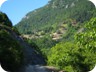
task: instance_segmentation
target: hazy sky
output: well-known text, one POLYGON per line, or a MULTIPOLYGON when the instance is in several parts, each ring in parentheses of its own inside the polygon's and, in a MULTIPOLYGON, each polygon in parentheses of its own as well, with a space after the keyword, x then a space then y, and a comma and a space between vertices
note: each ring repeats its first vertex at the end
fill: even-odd
POLYGON ((8 16, 12 22, 13 24, 17 24, 27 13, 33 10, 41 7, 47 4, 49 0, 9 0, 7 1, 2 5, 0 10, 8 15, 8 16))

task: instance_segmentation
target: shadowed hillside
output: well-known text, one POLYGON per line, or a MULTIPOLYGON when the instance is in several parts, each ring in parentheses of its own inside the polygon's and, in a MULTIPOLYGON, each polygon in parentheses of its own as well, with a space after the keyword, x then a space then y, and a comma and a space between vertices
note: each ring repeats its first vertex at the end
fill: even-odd
POLYGON ((14 71, 15 69, 17 70, 18 68, 15 68, 17 67, 21 67, 18 65, 29 65, 27 64, 37 65, 35 64, 44 65, 45 63, 45 61, 42 55, 42 54, 39 53, 27 43, 24 41, 25 40, 16 33, 19 32, 15 30, 14 27, 10 26, 11 23, 7 25, 8 21, 7 21, 8 19, 7 17, 7 20, 5 20, 7 16, 3 19, 2 18, 2 17, 7 14, 5 14, 1 12, 0 15, 3 15, 1 16, 0 17, 2 19, 2 23, 0 20, 0 60, 1 64, 4 69, 14 71), (15 65, 15 67, 13 66, 15 65))

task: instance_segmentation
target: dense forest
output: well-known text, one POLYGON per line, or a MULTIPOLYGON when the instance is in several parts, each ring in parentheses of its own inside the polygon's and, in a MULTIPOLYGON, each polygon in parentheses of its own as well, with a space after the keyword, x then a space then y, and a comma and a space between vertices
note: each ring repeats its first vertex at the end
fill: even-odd
POLYGON ((85 22, 86 22, 90 20, 91 18, 96 16, 95 11, 96 13, 95 7, 90 1, 86 0, 73 0, 75 1, 71 0, 50 0, 46 6, 45 4, 45 6, 28 13, 15 27, 17 27, 17 28, 22 35, 22 36, 27 38, 35 42, 38 46, 44 50, 47 49, 47 50, 52 47, 58 43, 62 41, 66 42, 67 41, 73 41, 74 39, 74 37, 75 33, 80 32, 82 32, 84 28, 83 29, 85 22))
POLYGON ((79 24, 79 23, 81 24, 86 21, 90 20, 91 17, 95 16, 95 6, 90 2, 86 0, 73 0, 75 1, 71 0, 50 0, 48 4, 43 7, 40 8, 28 13, 16 26, 20 32, 20 33, 25 34, 33 34, 35 33, 36 35, 36 32, 42 32, 43 29, 43 34, 48 33, 55 32, 58 28, 59 27, 65 24, 79 24))
POLYGON ((87 0, 50 0, 46 6, 45 4, 45 6, 30 12, 23 18, 22 19, 19 23, 14 26, 12 26, 12 24, 10 20, 8 19, 7 15, 1 12, 0 15, 0 60, 2 67, 3 67, 7 70, 11 70, 13 72, 21 67, 25 64, 37 65, 37 64, 41 65, 52 66, 56 67, 61 70, 63 70, 67 72, 87 72, 93 69, 96 63, 96 55, 95 57, 96 51, 96 10, 94 4, 87 0), (15 65, 16 67, 13 66, 15 65))

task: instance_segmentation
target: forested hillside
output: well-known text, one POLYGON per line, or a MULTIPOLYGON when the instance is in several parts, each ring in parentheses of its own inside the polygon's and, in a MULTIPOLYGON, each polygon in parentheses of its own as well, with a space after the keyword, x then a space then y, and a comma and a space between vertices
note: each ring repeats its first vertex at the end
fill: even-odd
POLYGON ((50 0, 47 5, 44 5, 46 6, 40 8, 28 13, 16 26, 20 32, 20 33, 25 34, 33 34, 37 32, 41 32, 41 34, 43 30, 43 33, 51 33, 56 31, 57 29, 58 31, 58 27, 63 26, 65 25, 63 24, 67 24, 76 25, 81 24, 86 21, 91 20, 89 19, 93 16, 95 16, 95 7, 92 3, 87 0, 50 0))
MULTIPOLYGON (((57 67, 59 70, 63 70, 67 72, 87 72, 91 70, 92 70, 96 63, 96 18, 96 11, 95 7, 90 1, 86 0, 49 0, 48 4, 43 7, 40 8, 28 13, 25 17, 23 17, 21 21, 16 25, 13 27, 11 22, 5 14, 3 15, 1 12, 0 21, 0 58, 2 58, 0 62, 2 62, 4 59, 5 64, 4 65, 6 64, 6 60, 8 57, 8 61, 7 63, 11 61, 13 60, 15 63, 7 64, 12 66, 7 66, 8 67, 14 69, 13 65, 16 65, 18 68, 21 64, 22 66, 22 58, 26 66, 30 71, 34 70, 34 67, 38 68, 39 66, 36 65, 45 65, 57 67), (6 53, 7 51, 10 56, 10 57, 6 55, 6 53), (35 65, 37 66, 32 66, 35 65), (3 59, 2 57, 3 55, 3 59)), ((50 70, 53 71, 55 70, 50 70)), ((39 72, 41 71, 36 71, 39 72)), ((51 71, 46 71, 49 72, 51 71)))
POLYGON ((12 33, 11 30, 16 30, 14 29, 13 29, 11 21, 8 19, 7 15, 1 12, 0 13, 0 63, 2 67, 6 70, 14 71, 14 70, 19 68, 21 66, 23 59, 22 61, 23 55, 23 53, 21 49, 22 49, 22 48, 18 42, 18 41, 15 40, 11 34, 12 33), (17 47, 18 45, 18 49, 17 47), (15 64, 15 68, 14 66, 15 64))
POLYGON ((15 27, 13 27, 11 22, 5 13, 0 12, 0 63, 3 68, 8 71, 13 72, 19 72, 19 68, 20 70, 22 66, 23 67, 29 64, 45 64, 45 60, 42 55, 43 54, 39 51, 38 47, 37 49, 35 43, 34 46, 31 46, 25 41, 24 40, 21 36, 20 38, 20 33, 18 31, 15 27))
POLYGON ((28 13, 16 26, 19 31, 22 35, 24 37, 28 39, 29 39, 29 43, 33 42, 36 43, 41 50, 46 51, 46 49, 48 50, 52 47, 56 45, 57 43, 62 42, 70 41, 73 42, 74 40, 74 36, 75 34, 83 31, 85 29, 83 28, 85 23, 91 19, 92 17, 96 17, 96 12, 95 14, 96 10, 95 7, 90 1, 86 0, 50 0, 46 6, 45 4, 45 6, 28 13))

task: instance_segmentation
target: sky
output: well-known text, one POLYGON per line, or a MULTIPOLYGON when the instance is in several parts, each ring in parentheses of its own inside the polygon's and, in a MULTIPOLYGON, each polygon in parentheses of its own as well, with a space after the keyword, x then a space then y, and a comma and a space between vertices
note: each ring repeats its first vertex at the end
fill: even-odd
POLYGON ((49 0, 9 0, 4 3, 3 4, 0 9, 0 11, 1 11, 7 14, 7 15, 12 22, 14 26, 16 24, 19 22, 20 22, 20 21, 27 13, 36 9, 42 7, 47 4, 49 0))

